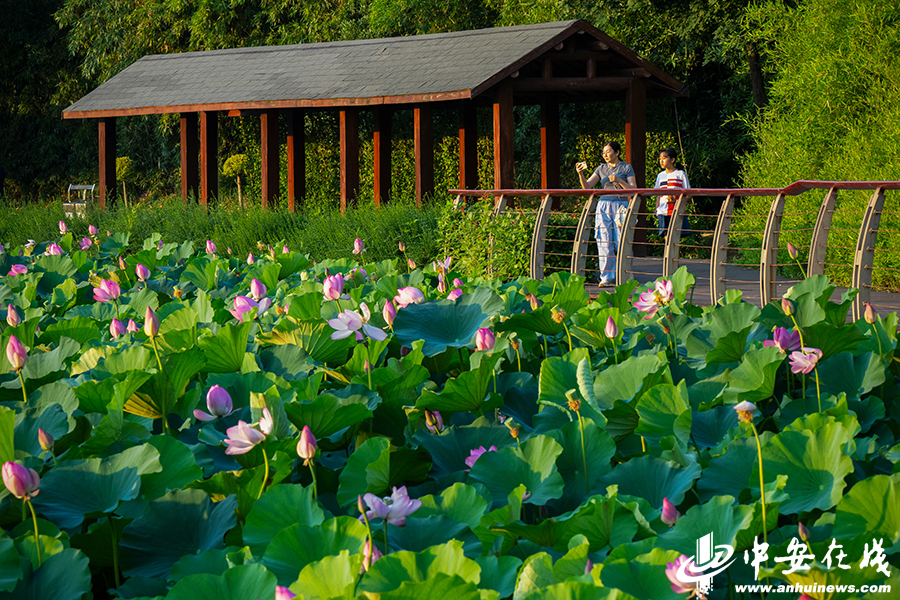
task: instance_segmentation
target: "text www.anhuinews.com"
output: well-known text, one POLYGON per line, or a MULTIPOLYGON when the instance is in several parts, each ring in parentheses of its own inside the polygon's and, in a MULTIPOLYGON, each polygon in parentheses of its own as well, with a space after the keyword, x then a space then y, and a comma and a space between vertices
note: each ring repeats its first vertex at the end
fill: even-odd
POLYGON ((821 584, 784 584, 778 585, 764 584, 749 584, 739 585, 734 586, 736 592, 761 593, 767 594, 774 593, 840 593, 891 593, 891 584, 857 586, 850 584, 835 584, 831 585, 821 584))

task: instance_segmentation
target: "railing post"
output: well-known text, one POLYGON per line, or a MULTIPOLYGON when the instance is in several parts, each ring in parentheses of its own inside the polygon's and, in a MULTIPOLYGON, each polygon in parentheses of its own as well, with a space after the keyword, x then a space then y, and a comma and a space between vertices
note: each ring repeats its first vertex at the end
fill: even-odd
POLYGON ((760 300, 763 307, 769 303, 773 298, 775 288, 777 264, 777 249, 785 197, 784 193, 778 193, 773 201, 769 212, 762 241, 760 264, 760 300))
POLYGON ((552 201, 552 196, 547 193, 542 199, 540 207, 536 216, 531 248, 530 261, 530 278, 537 280, 543 280, 544 276, 544 254, 547 231, 551 209, 552 201))
POLYGON ((663 271, 663 276, 667 278, 672 276, 675 270, 675 262, 679 255, 679 247, 681 235, 681 224, 685 211, 688 197, 683 193, 678 196, 675 203, 672 215, 668 225, 666 240, 664 248, 663 271))
POLYGON ((851 282, 851 286, 857 288, 859 292, 853 303, 853 317, 855 321, 862 317, 865 303, 869 301, 871 294, 872 269, 874 264, 874 251, 877 241, 877 234, 882 210, 885 199, 885 188, 879 187, 874 192, 870 198, 863 217, 855 253, 851 282))
POLYGON ((625 216, 625 220, 620 233, 616 264, 616 282, 621 282, 625 280, 625 274, 632 272, 633 260, 633 251, 635 228, 641 204, 642 198, 639 194, 634 194, 630 199, 625 216))
POLYGON ((507 197, 505 194, 501 194, 498 198, 495 199, 494 205, 493 216, 497 217, 505 211, 507 204, 507 197))
POLYGON ((808 276, 824 274, 824 266, 828 236, 838 193, 837 188, 833 187, 828 190, 820 206, 810 244, 807 269, 808 276))
POLYGON ((726 269, 728 242, 734 204, 734 196, 729 193, 721 205, 712 243, 712 255, 710 265, 710 286, 711 302, 714 306, 724 294, 726 286, 724 281, 726 269))
POLYGON ((587 253, 590 241, 590 216, 595 213, 596 207, 596 196, 592 194, 586 199, 576 228, 573 244, 572 260, 570 270, 574 274, 584 277, 587 253))
MULTIPOLYGON (((502 194, 494 199, 494 207, 492 215, 492 219, 497 219, 504 211, 507 203, 506 194, 502 194)), ((494 277, 494 264, 493 266, 495 241, 494 234, 491 233, 488 240, 489 246, 488 276, 494 277)))

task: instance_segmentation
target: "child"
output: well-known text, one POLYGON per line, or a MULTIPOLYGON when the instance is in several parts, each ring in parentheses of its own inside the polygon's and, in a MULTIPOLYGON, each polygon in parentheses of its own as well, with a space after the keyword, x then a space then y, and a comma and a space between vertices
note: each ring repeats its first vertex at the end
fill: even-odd
MULTIPOLYGON (((681 165, 676 163, 677 152, 672 148, 664 148, 659 155, 659 163, 664 170, 657 175, 655 187, 677 190, 690 188, 688 178, 681 165)), ((668 225, 674 209, 674 205, 681 192, 676 191, 673 195, 658 196, 656 213, 659 221, 659 235, 666 236, 668 225)), ((690 233, 690 228, 686 215, 682 224, 682 235, 690 233)))

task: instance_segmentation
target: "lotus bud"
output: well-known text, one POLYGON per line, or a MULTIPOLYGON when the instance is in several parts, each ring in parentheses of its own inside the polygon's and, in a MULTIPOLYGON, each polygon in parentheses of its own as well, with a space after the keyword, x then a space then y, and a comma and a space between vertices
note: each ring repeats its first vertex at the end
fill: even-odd
POLYGON ((586 562, 585 570, 584 572, 586 575, 591 573, 592 569, 593 569, 593 565, 592 561, 588 558, 586 562))
POLYGON ((339 273, 335 275, 326 277, 323 284, 323 292, 326 300, 338 300, 342 295, 344 288, 344 279, 342 274, 339 273))
POLYGON ((39 493, 40 479, 36 471, 13 462, 9 461, 4 464, 2 468, 2 477, 4 484, 13 496, 19 499, 25 499, 29 500, 39 493))
POLYGON ((254 264, 256 261, 252 253, 252 252, 248 254, 247 260, 247 264, 254 264))
POLYGON ((161 240, 159 240, 157 245, 157 249, 160 250, 164 249, 163 248, 163 241, 161 240))
POLYGON ((67 225, 64 220, 60 220, 59 223, 59 227, 60 235, 64 235, 68 232, 67 225))
POLYGON ((360 573, 368 571, 372 564, 383 556, 383 555, 373 543, 371 538, 369 538, 363 548, 363 563, 360 569, 360 573))
POLYGON ((462 290, 458 288, 454 288, 456 289, 451 290, 447 297, 448 300, 455 300, 462 296, 463 294, 462 290))
POLYGON ((63 253, 62 249, 58 244, 54 243, 50 243, 47 248, 45 254, 51 256, 59 256, 63 253))
POLYGON ((125 334, 127 330, 126 326, 118 319, 113 319, 110 325, 109 329, 112 339, 116 339, 120 336, 125 334))
POLYGON ((439 293, 443 294, 447 292, 448 288, 443 274, 439 274, 438 279, 438 289, 439 293))
POLYGON ((425 410, 426 426, 431 433, 438 433, 442 431, 444 427, 442 416, 438 411, 425 410))
POLYGON ((664 498, 661 518, 662 522, 670 527, 674 525, 681 516, 680 512, 676 508, 667 498, 664 498))
POLYGON ((356 238, 354 241, 352 254, 362 254, 364 251, 364 247, 363 243, 360 238, 356 238))
POLYGON ((383 317, 388 326, 392 326, 397 313, 396 309, 391 301, 387 301, 383 309, 382 314, 383 317))
POLYGON ((276 586, 275 591, 274 600, 292 600, 298 596, 288 588, 283 586, 276 586))
POLYGON ((462 280, 458 278, 454 278, 451 284, 455 287, 462 287, 464 284, 462 280))
POLYGON ((865 303, 865 308, 864 315, 865 321, 869 324, 874 324, 877 320, 877 315, 874 310, 869 303, 865 303))
POLYGON ((610 316, 607 321, 605 331, 606 336, 610 339, 614 339, 619 335, 619 331, 614 319, 610 316))
POLYGON ((371 362, 367 359, 366 359, 364 363, 363 371, 364 369, 364 371, 367 375, 372 373, 373 369, 371 362))
POLYGON ((362 495, 358 495, 358 497, 357 508, 361 515, 366 513, 367 511, 362 495))
POLYGON ((563 323, 567 315, 565 310, 557 306, 551 309, 551 317, 553 321, 559 324, 563 323))
POLYGON ((284 244, 282 250, 282 254, 286 254, 291 253, 287 244, 284 244))
POLYGON ((132 333, 137 333, 140 329, 137 325, 133 319, 129 319, 126 329, 127 332, 132 333))
POLYGON ((317 450, 317 441, 308 426, 304 426, 297 444, 297 450, 298 456, 304 460, 304 465, 308 465, 310 460, 315 457, 317 450))
POLYGON ((147 336, 151 338, 155 338, 159 331, 160 324, 159 319, 151 307, 147 306, 145 316, 144 331, 147 336))
POLYGON ((150 272, 148 268, 140 263, 135 266, 135 272, 138 280, 143 282, 147 280, 150 276, 150 272))
POLYGON ((411 270, 415 270, 417 267, 416 263, 411 259, 407 259, 408 268, 411 270))
POLYGON ((404 242, 400 241, 399 243, 398 241, 398 246, 399 250, 401 253, 405 253, 406 249, 406 246, 404 242))
POLYGON ((216 245, 212 240, 207 240, 206 243, 206 253, 209 254, 215 254, 217 250, 217 246, 216 245))
POLYGON ((487 328, 482 328, 477 331, 475 341, 476 350, 481 351, 491 351, 495 346, 495 336, 491 330, 487 328))
POLYGON ((537 310, 541 306, 542 302, 537 298, 535 294, 528 294, 525 298, 529 301, 532 311, 537 310))
MULTIPOLYGON (((216 418, 224 417, 230 415, 233 411, 233 402, 229 393, 219 385, 214 385, 208 391, 206 400, 209 411, 208 416, 216 418)), ((201 420, 209 420, 202 417, 201 420)), ((197 416, 197 410, 194 415, 197 416)))
POLYGON ((97 227, 93 225, 89 225, 89 234, 92 236, 96 236, 99 232, 98 228, 97 227))
POLYGON ((7 316, 6 321, 10 327, 16 327, 21 324, 22 320, 19 315, 17 309, 10 303, 8 306, 7 316))
POLYGON ((753 423, 754 415, 757 409, 756 405, 748 401, 744 401, 734 406, 734 408, 738 414, 739 421, 749 423, 753 423))
POLYGON ((15 276, 25 274, 27 273, 27 266, 23 264, 13 264, 8 273, 9 276, 15 276))
POLYGON ((267 436, 273 431, 274 427, 274 420, 269 409, 266 407, 262 409, 262 415, 258 423, 260 431, 267 436))
POLYGON ((787 246, 788 254, 792 260, 797 260, 799 253, 798 248, 788 241, 787 246))
POLYGON ((41 447, 44 451, 48 451, 52 449, 55 443, 54 437, 41 428, 39 428, 38 435, 39 443, 41 447))
POLYGON ((807 527, 801 522, 798 525, 798 531, 800 539, 804 542, 807 542, 809 538, 809 531, 807 527))
POLYGON ((267 292, 266 286, 257 279, 255 277, 251 282, 250 288, 251 296, 254 300, 258 301, 262 298, 266 296, 267 292))
POLYGON ((126 271, 127 267, 124 260, 124 259, 120 254, 117 258, 117 260, 120 270, 126 271))
POLYGON ((794 313, 794 308, 792 302, 786 298, 782 298, 781 302, 781 306, 784 313, 788 316, 792 316, 794 313))
POLYGON ((6 351, 7 357, 14 370, 17 372, 23 368, 27 358, 27 351, 24 345, 20 342, 16 336, 11 335, 9 339, 6 351))

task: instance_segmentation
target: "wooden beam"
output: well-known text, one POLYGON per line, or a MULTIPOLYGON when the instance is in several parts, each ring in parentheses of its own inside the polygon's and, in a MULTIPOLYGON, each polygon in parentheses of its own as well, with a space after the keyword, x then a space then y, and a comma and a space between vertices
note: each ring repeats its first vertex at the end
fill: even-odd
POLYGON ((519 78, 512 83, 514 93, 533 92, 580 92, 624 91, 629 89, 632 79, 631 77, 601 77, 592 78, 584 77, 559 77, 548 79, 541 77, 519 78))
POLYGON ((434 147, 433 124, 433 113, 430 105, 414 107, 414 143, 415 165, 415 191, 416 205, 420 206, 423 199, 427 196, 434 196, 434 147))
POLYGON ((294 212, 298 200, 302 201, 306 194, 305 169, 306 158, 305 151, 305 118, 304 109, 285 109, 287 132, 287 142, 286 146, 287 160, 288 208, 290 212, 294 212))
POLYGON ((99 118, 98 132, 99 136, 99 205, 101 210, 105 209, 108 201, 111 205, 115 199, 117 191, 116 170, 116 117, 99 118))
POLYGON ((196 113, 180 113, 180 152, 181 174, 181 194, 185 204, 191 199, 195 202, 199 200, 199 190, 198 129, 198 119, 196 113))
POLYGON ((380 206, 382 201, 388 201, 390 196, 392 184, 391 176, 392 172, 391 154, 392 148, 392 117, 393 111, 384 107, 378 107, 373 110, 374 121, 373 126, 373 166, 374 174, 373 197, 376 206, 380 206))
POLYGON ((340 164, 340 210, 343 215, 348 206, 357 203, 360 177, 359 168, 359 110, 355 108, 345 108, 339 112, 340 164))
POLYGON ((261 206, 263 210, 267 210, 271 204, 273 208, 277 203, 279 192, 280 175, 279 138, 278 111, 266 111, 260 115, 261 131, 261 206))
POLYGON ((546 95, 542 97, 541 112, 541 189, 555 189, 560 187, 560 127, 558 98, 554 95, 546 95))
POLYGON ((477 189, 478 185, 477 138, 477 108, 473 102, 462 102, 459 111, 459 186, 464 189, 477 189))
POLYGON ((200 176, 201 180, 200 191, 200 204, 206 208, 211 200, 215 200, 218 196, 219 191, 218 186, 218 112, 203 111, 199 113, 200 129, 200 176))
MULTIPOLYGON (((632 81, 625 98, 626 117, 626 152, 625 159, 632 167, 635 173, 636 183, 639 188, 644 187, 646 180, 646 83, 644 79, 636 78, 632 81)), ((646 256, 646 198, 642 197, 634 240, 634 248, 635 256, 646 256)))
POLYGON ((514 155, 513 151, 514 139, 513 94, 513 86, 509 80, 499 83, 497 95, 493 104, 494 175, 494 189, 508 189, 514 186, 514 155))

